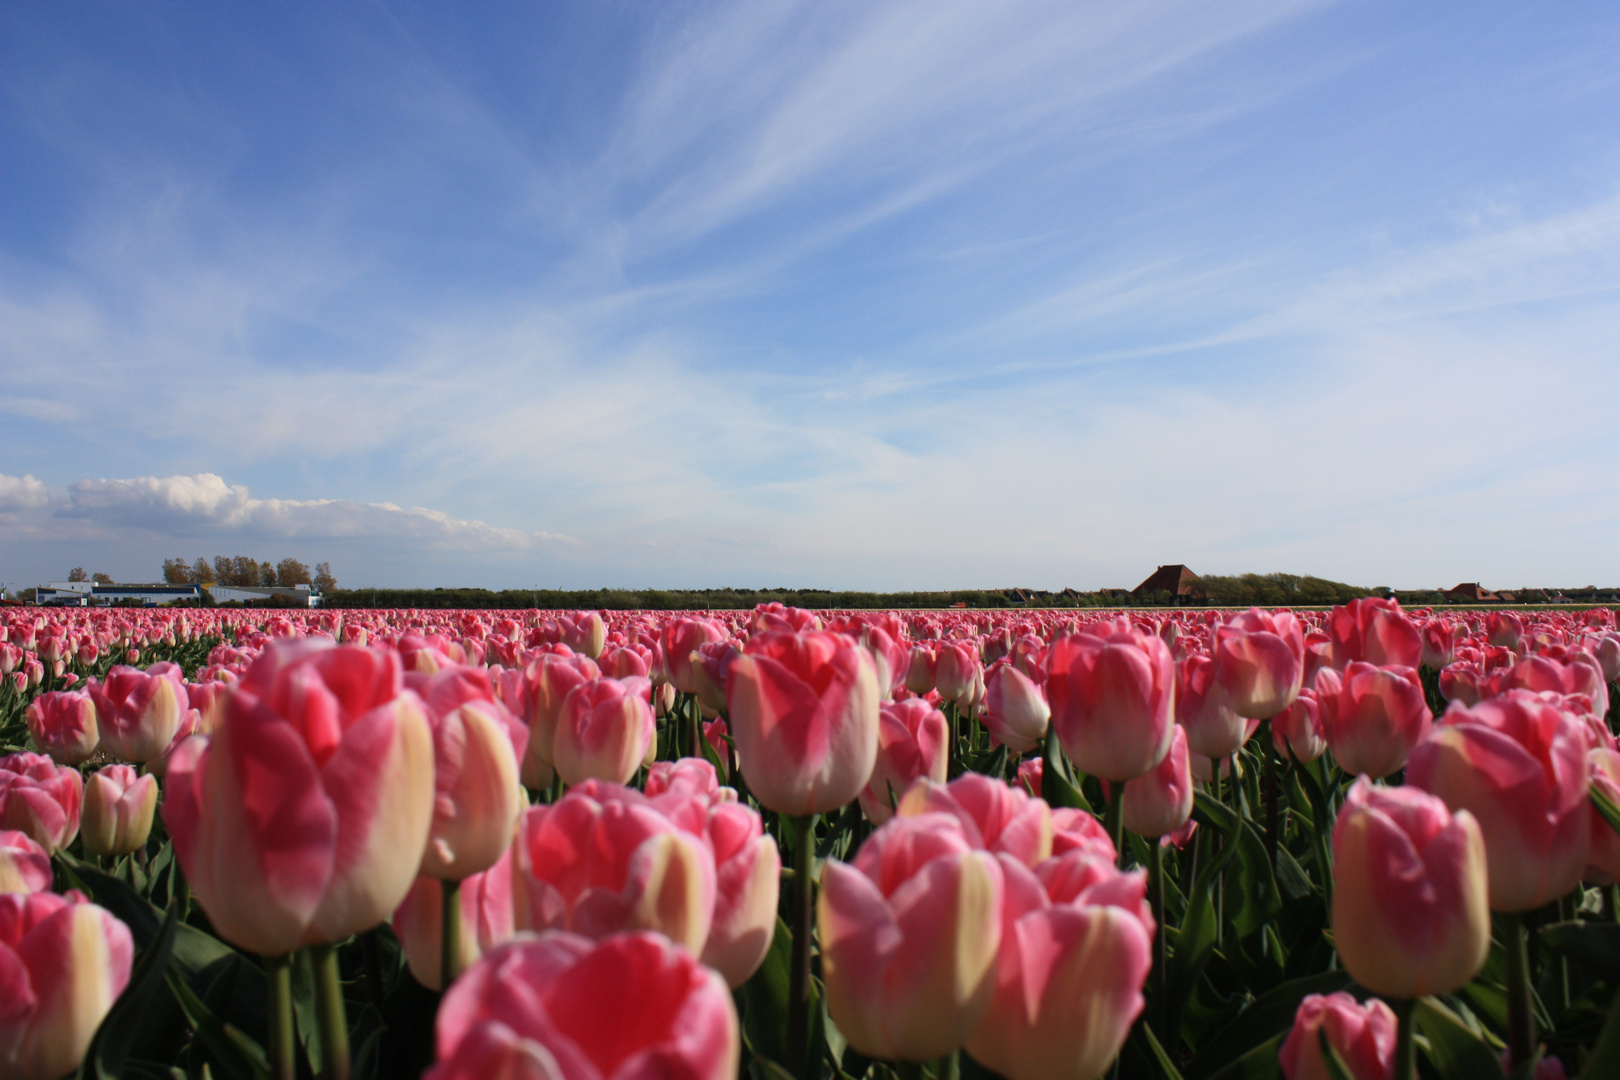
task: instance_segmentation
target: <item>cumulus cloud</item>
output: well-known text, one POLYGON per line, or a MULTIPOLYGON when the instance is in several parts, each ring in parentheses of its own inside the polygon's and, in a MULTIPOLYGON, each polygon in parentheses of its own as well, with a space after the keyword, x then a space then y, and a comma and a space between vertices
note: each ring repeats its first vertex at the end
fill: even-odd
POLYGON ((523 551, 544 543, 576 544, 574 538, 562 534, 527 531, 456 518, 435 509, 337 499, 302 500, 253 497, 245 485, 232 485, 214 473, 185 476, 83 479, 71 485, 64 495, 53 499, 45 484, 30 476, 19 478, 0 475, 0 511, 48 511, 48 516, 65 525, 67 537, 108 530, 131 529, 180 538, 204 536, 238 537, 243 540, 348 539, 413 542, 451 549, 523 551))
POLYGON ((0 474, 0 513, 15 513, 44 507, 49 502, 49 494, 46 485, 31 475, 16 477, 0 474))

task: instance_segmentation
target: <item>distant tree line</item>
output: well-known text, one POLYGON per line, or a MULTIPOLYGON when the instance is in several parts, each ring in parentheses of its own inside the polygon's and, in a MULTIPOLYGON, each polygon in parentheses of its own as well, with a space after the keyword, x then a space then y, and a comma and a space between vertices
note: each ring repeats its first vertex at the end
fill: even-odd
POLYGON ((324 592, 336 589, 337 583, 328 562, 316 563, 312 574, 308 565, 292 557, 284 558, 277 563, 240 556, 215 556, 211 563, 201 555, 189 563, 183 558, 165 559, 163 563, 163 579, 165 583, 184 584, 213 584, 242 587, 290 587, 298 585, 312 585, 324 592))
POLYGON ((1002 608, 1020 606, 1006 593, 995 590, 884 593, 804 589, 712 589, 706 590, 608 589, 582 590, 438 588, 434 589, 367 589, 327 591, 323 603, 326 608, 427 608, 601 610, 724 610, 751 609, 761 603, 778 602, 797 607, 823 609, 894 609, 951 607, 959 603, 972 608, 1002 608))
POLYGON ((1354 586, 1306 575, 1302 576, 1281 573, 1257 574, 1250 573, 1232 576, 1200 575, 1197 580, 1213 606, 1246 607, 1331 606, 1345 603, 1350 600, 1379 594, 1388 595, 1390 590, 1354 586))

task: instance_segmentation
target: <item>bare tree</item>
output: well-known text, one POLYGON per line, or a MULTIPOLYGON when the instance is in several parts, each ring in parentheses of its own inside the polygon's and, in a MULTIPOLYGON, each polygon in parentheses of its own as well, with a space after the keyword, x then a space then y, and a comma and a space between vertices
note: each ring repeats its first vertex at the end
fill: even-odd
POLYGON ((199 556, 191 568, 190 573, 190 580, 197 584, 208 584, 216 581, 216 575, 215 570, 204 557, 199 556))
POLYGON ((81 567, 75 567, 69 571, 67 580, 71 582, 84 582, 90 580, 87 572, 81 567))
POLYGON ((317 589, 324 592, 337 589, 337 579, 333 576, 329 563, 325 562, 316 563, 313 584, 317 589))
POLYGON ((110 575, 103 572, 95 572, 92 576, 93 583, 102 584, 112 584, 113 580, 110 575))

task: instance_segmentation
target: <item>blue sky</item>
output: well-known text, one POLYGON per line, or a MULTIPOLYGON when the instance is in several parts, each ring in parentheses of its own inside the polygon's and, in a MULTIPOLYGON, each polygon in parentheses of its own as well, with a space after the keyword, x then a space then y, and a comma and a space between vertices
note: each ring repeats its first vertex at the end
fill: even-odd
POLYGON ((0 16, 0 580, 17 588, 82 566, 149 580, 165 555, 327 559, 344 585, 990 587, 1130 586, 1164 561, 1211 573, 1277 570, 1394 586, 1620 583, 1620 10, 1611 3, 1426 5, 1268 0, 1117 3, 616 3, 6 4, 0 16))

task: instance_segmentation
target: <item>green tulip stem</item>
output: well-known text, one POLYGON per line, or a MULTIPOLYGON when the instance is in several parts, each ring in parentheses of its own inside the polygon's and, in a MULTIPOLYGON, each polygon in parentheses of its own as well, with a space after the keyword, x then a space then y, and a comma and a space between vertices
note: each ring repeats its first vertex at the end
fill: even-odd
POLYGON ((1265 837, 1268 860, 1274 873, 1278 862, 1280 785, 1278 775, 1278 761, 1272 741, 1272 726, 1275 719, 1267 719, 1262 723, 1258 732, 1259 740, 1259 751, 1264 760, 1263 794, 1266 818, 1265 837))
POLYGON ((1124 830, 1122 804, 1125 787, 1125 781, 1108 781, 1106 820, 1107 828, 1116 849, 1116 863, 1122 870, 1125 865, 1126 848, 1124 842, 1124 830))
POLYGON ((897 1060, 893 1063, 898 1080, 924 1080, 925 1073, 921 1063, 907 1060, 897 1060))
POLYGON ((459 896, 460 880, 442 880, 440 991, 447 991, 460 972, 459 965, 461 950, 461 925, 459 896))
POLYGON ((296 1072, 294 1020, 292 999, 291 954, 265 958, 268 980, 268 1050, 273 1080, 295 1080, 296 1072))
POLYGON ((690 708, 692 728, 690 734, 690 745, 688 751, 688 756, 700 759, 704 757, 702 749, 703 735, 703 727, 700 704, 695 693, 690 698, 690 708))
POLYGON ((1500 916, 1506 956, 1509 1068, 1516 1069, 1534 1054, 1537 1039, 1532 1004, 1526 936, 1521 913, 1507 913, 1500 916))
POLYGON ((960 1066, 960 1051, 953 1051, 938 1060, 935 1074, 936 1080, 960 1080, 961 1071, 960 1066))
POLYGON ((335 945, 311 946, 310 952, 315 978, 316 1003, 323 1055, 322 1080, 349 1080, 351 1069, 348 1025, 335 945))
POLYGON ((1152 976, 1154 991, 1154 1017, 1153 1026, 1156 1031, 1168 1031, 1166 1023, 1168 959, 1167 938, 1165 932, 1165 912, 1163 866, 1163 847, 1158 838, 1149 838, 1150 864, 1149 893, 1155 922, 1152 976))
POLYGON ((812 878, 815 814, 791 817, 793 873, 791 884, 793 890, 790 971, 785 1063, 794 1076, 802 1080, 809 1080, 813 1074, 808 1061, 808 1044, 810 1020, 810 942, 812 930, 812 878))
POLYGON ((1398 1027, 1394 1063, 1394 1080, 1417 1080, 1416 1061, 1416 1044, 1414 1039, 1413 1020, 1417 998, 1385 1000, 1397 1017, 1398 1027))
POLYGON ((1049 722, 1045 738, 1040 795, 1051 807, 1056 808, 1062 805, 1058 798, 1060 777, 1058 771, 1058 764, 1061 759, 1062 750, 1059 744, 1055 724, 1049 722))

